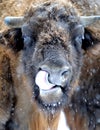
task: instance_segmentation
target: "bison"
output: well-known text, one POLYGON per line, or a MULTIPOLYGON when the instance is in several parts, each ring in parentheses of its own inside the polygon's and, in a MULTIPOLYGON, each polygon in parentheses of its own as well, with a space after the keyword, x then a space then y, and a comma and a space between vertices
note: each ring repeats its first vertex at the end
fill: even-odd
POLYGON ((92 31, 86 28, 91 24, 100 19, 100 16, 79 16, 77 11, 71 3, 65 0, 61 1, 57 0, 54 2, 51 0, 46 2, 43 0, 42 3, 36 5, 32 5, 28 12, 26 13, 24 17, 5 17, 5 23, 12 28, 5 31, 0 34, 0 101, 0 130, 61 130, 62 128, 65 130, 88 130, 99 129, 99 117, 97 113, 99 112, 100 104, 99 100, 100 96, 99 90, 100 84, 100 78, 98 77, 100 73, 100 37, 95 37, 92 31))

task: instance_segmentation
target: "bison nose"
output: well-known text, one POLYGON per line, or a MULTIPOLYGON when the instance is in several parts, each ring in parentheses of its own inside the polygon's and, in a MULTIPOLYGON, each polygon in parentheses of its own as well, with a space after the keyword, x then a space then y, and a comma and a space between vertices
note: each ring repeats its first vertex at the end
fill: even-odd
POLYGON ((47 72, 48 72, 48 81, 53 84, 60 86, 65 86, 67 82, 68 78, 69 80, 70 74, 70 68, 67 66, 59 68, 56 67, 52 69, 47 67, 46 65, 45 67, 41 67, 43 68, 41 69, 47 72))
POLYGON ((61 68, 60 70, 56 70, 56 69, 52 72, 50 74, 48 78, 50 82, 56 85, 63 86, 66 84, 69 76, 69 67, 64 67, 66 68, 61 68))

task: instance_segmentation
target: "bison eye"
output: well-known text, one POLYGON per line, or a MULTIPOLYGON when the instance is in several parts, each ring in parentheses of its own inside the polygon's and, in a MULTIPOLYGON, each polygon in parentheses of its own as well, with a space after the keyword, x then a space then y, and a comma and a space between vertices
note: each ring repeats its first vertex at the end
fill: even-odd
POLYGON ((75 38, 75 42, 80 44, 81 46, 82 44, 82 36, 79 36, 75 38))
POLYGON ((31 37, 27 36, 23 36, 24 42, 24 49, 31 47, 34 45, 34 42, 31 37))
POLYGON ((29 45, 31 41, 31 38, 28 36, 23 36, 24 42, 26 45, 29 45))
POLYGON ((79 36, 75 38, 74 41, 74 46, 80 48, 82 45, 82 38, 83 37, 79 36))

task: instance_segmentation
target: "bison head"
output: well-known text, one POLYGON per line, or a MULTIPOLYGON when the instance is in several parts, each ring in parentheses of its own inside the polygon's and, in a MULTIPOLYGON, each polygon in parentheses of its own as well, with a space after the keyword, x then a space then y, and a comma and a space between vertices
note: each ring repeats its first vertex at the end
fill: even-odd
POLYGON ((60 3, 61 4, 54 2, 51 3, 49 2, 46 3, 41 5, 42 6, 37 6, 37 8, 31 8, 30 10, 24 17, 16 18, 9 17, 5 18, 5 22, 9 25, 11 25, 15 26, 21 24, 20 28, 20 32, 23 39, 24 46, 22 50, 21 60, 21 64, 22 68, 23 69, 22 74, 24 74, 30 87, 32 88, 33 92, 33 96, 35 100, 38 104, 40 106, 45 110, 52 111, 50 110, 55 110, 62 107, 62 106, 67 105, 69 101, 75 87, 77 87, 77 83, 80 72, 80 71, 82 64, 82 46, 84 39, 85 38, 90 39, 87 37, 85 37, 85 33, 84 29, 86 25, 88 25, 93 22, 100 17, 95 16, 91 17, 78 17, 77 13, 73 7, 69 4, 65 5, 60 3))

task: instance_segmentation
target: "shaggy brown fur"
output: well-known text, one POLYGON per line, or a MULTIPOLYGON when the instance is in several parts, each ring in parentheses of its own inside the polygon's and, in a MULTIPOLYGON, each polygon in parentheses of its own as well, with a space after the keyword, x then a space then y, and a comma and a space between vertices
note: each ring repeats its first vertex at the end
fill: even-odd
POLYGON ((0 115, 2 119, 1 120, 3 125, 5 125, 6 122, 10 119, 11 115, 12 112, 13 114, 13 105, 15 105, 16 101, 15 97, 14 80, 16 76, 15 74, 16 70, 16 68, 18 65, 19 59, 18 61, 19 54, 15 52, 17 52, 19 47, 17 46, 20 46, 22 49, 23 44, 21 44, 21 47, 20 45, 16 46, 16 38, 19 37, 19 41, 21 41, 18 43, 22 42, 22 41, 18 33, 18 28, 15 32, 12 28, 12 30, 8 30, 1 34, 0 35, 0 93, 1 91, 0 96, 1 94, 0 99, 0 107, 3 115, 2 116, 0 115), (4 113, 6 114, 3 114, 4 113))
MULTIPOLYGON (((98 109, 100 108, 99 95, 100 80, 99 76, 100 70, 100 41, 99 37, 95 38, 95 37, 90 30, 85 30, 85 34, 82 29, 83 28, 79 28, 80 22, 76 12, 70 3, 65 6, 64 0, 56 5, 55 1, 52 5, 50 3, 46 3, 40 7, 38 4, 38 8, 33 7, 28 11, 30 12, 25 15, 25 19, 28 21, 20 28, 11 29, 6 31, 0 35, 0 96, 0 100, 4 102, 0 102, 0 109, 3 113, 0 113, 0 130, 46 130, 48 129, 53 130, 57 130, 58 123, 60 116, 60 111, 63 110, 66 116, 69 126, 71 130, 90 130, 99 129, 99 125, 98 109), (65 63, 70 65, 72 67, 71 76, 71 80, 69 77, 68 86, 62 86, 67 89, 63 89, 65 96, 60 102, 62 104, 53 107, 51 102, 50 106, 47 102, 43 102, 39 96, 38 88, 36 88, 34 79, 42 64, 46 65, 52 69, 57 67, 61 69, 65 63), (81 43, 84 50, 83 60, 82 58, 82 52, 81 43), (76 36, 80 36, 76 41, 75 40, 76 36), (82 41, 83 34, 85 39, 82 41), (94 121, 94 117, 96 118, 94 121), (4 120, 2 123, 2 119, 4 120)), ((48 96, 46 100, 49 100, 48 96)))
MULTIPOLYGON (((14 66, 16 66, 17 58, 15 56, 13 51, 9 48, 7 46, 9 42, 9 41, 4 38, 4 36, 0 35, 0 130, 5 130, 5 127, 4 127, 6 123, 10 118, 12 110, 12 108, 14 104, 13 104, 15 101, 14 97, 15 97, 14 91, 13 84, 12 74, 16 67, 14 66)), ((7 35, 8 33, 10 31, 7 31, 7 35)), ((9 40, 11 40, 10 38, 9 40)))
POLYGON ((12 79, 10 69, 10 65, 9 61, 10 61, 7 52, 6 54, 6 49, 8 48, 3 48, 1 45, 0 50, 0 129, 4 130, 3 129, 3 126, 5 123, 10 117, 10 113, 13 101, 12 102, 13 96, 12 81, 12 79))
POLYGON ((73 110, 78 111, 78 113, 81 109, 81 114, 84 115, 84 112, 86 116, 87 114, 87 119, 89 119, 88 125, 90 130, 94 129, 99 130, 100 128, 100 120, 99 122, 100 116, 100 40, 98 36, 98 40, 94 38, 94 35, 91 30, 88 30, 93 34, 92 36, 95 40, 91 41, 93 42, 91 47, 84 53, 84 63, 82 69, 79 83, 80 89, 76 90, 75 94, 73 96, 72 100, 73 106, 73 110), (95 45, 93 45, 94 43, 95 45), (96 41, 96 44, 95 43, 96 41))

